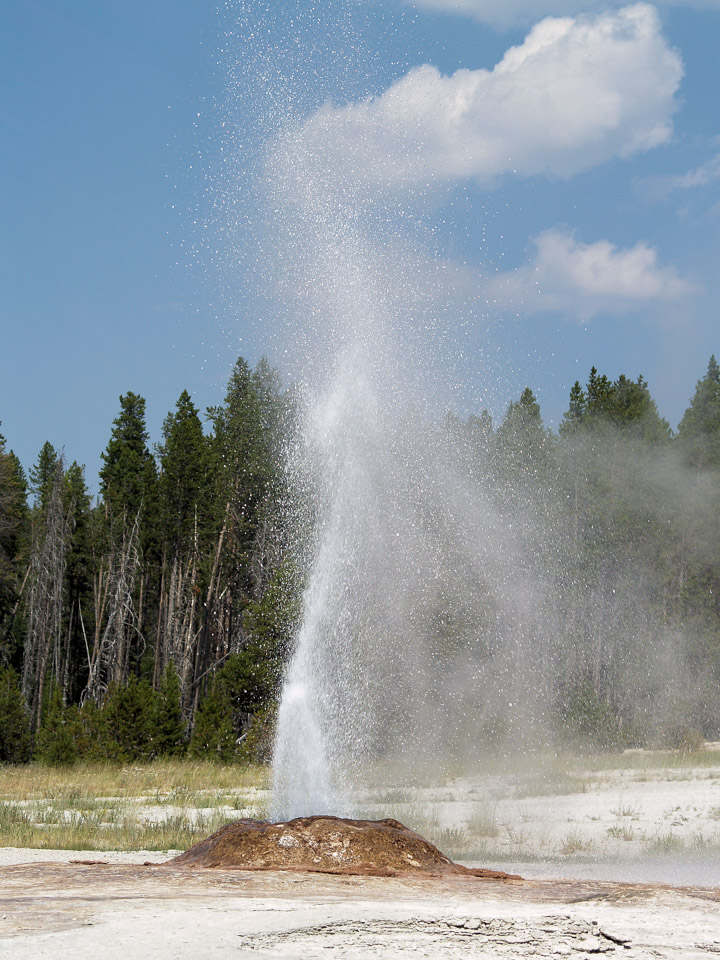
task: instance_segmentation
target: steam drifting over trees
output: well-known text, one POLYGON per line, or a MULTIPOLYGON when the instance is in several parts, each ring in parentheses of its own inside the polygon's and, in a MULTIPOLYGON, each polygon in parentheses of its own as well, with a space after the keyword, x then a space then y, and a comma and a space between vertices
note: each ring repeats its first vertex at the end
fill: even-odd
MULTIPOLYGON (((233 369, 223 403, 207 411, 206 427, 187 390, 182 392, 153 450, 145 423, 145 399, 133 393, 124 394, 104 454, 97 502, 89 494, 83 468, 46 443, 27 476, 0 435, 0 761, 21 762, 33 756, 66 763, 80 756, 122 760, 182 755, 268 758, 275 698, 301 606, 302 579, 292 542, 313 532, 298 529, 298 513, 289 509, 282 454, 293 432, 293 402, 265 360, 252 370, 241 357, 233 369)), ((450 751, 489 750, 511 737, 513 721, 504 702, 532 676, 534 696, 525 698, 542 737, 597 748, 639 744, 685 745, 700 737, 720 738, 720 367, 712 357, 674 436, 642 378, 610 380, 593 368, 585 384, 575 383, 558 435, 544 428, 538 401, 528 387, 495 426, 487 413, 427 426, 444 434, 450 462, 460 467, 514 531, 505 572, 463 570, 450 542, 439 542, 434 584, 418 584, 418 605, 434 654, 434 690, 465 676, 450 751)))

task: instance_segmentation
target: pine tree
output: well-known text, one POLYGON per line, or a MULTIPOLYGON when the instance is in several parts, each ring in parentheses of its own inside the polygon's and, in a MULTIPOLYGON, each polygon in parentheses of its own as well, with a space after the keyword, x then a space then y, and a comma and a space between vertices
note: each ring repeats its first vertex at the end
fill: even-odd
POLYGON ((599 375, 597 369, 592 366, 586 388, 586 411, 590 420, 600 424, 606 423, 608 417, 613 389, 612 384, 606 375, 599 375))
MULTIPOLYGON (((93 645, 88 664, 88 675, 85 694, 99 702, 110 685, 123 684, 128 677, 133 660, 139 661, 139 652, 145 648, 138 613, 142 601, 138 598, 137 584, 141 571, 141 559, 139 545, 140 514, 137 514, 131 527, 122 525, 122 539, 110 543, 111 553, 105 569, 101 567, 96 582, 95 604, 97 612, 93 645)), ((143 584, 141 580, 139 593, 142 598, 143 584)))
POLYGON ((570 392, 569 408, 563 415, 563 419, 559 428, 559 432, 561 436, 569 436, 581 429, 587 415, 587 398, 578 380, 575 382, 570 392))
POLYGON ((73 731, 73 725, 69 720, 68 711, 63 701, 61 688, 57 683, 53 683, 44 709, 41 723, 36 738, 34 755, 36 759, 51 765, 64 765, 74 763, 78 757, 78 753, 73 731))
POLYGON ((107 759, 123 763, 138 760, 151 760, 158 754, 155 739, 155 723, 158 712, 158 695, 146 679, 138 679, 132 674, 126 684, 115 684, 111 686, 101 710, 105 736, 103 750, 107 759))
POLYGON ((551 437, 543 426, 539 404, 532 391, 526 386, 518 402, 511 402, 497 431, 496 436, 502 467, 508 477, 518 479, 523 475, 529 478, 538 478, 546 467, 551 444, 551 437))
POLYGON ((61 456, 55 463, 52 483, 47 479, 40 507, 36 507, 36 519, 34 525, 29 580, 27 612, 27 633, 23 656, 22 690, 29 708, 33 734, 37 729, 40 722, 46 684, 54 678, 66 690, 70 667, 65 619, 66 567, 72 520, 65 510, 65 478, 63 461, 61 456))
POLYGON ((206 510, 206 492, 208 476, 207 445, 199 415, 187 391, 183 391, 177 403, 175 412, 168 415, 163 424, 163 441, 158 447, 160 466, 159 488, 163 533, 163 538, 171 554, 184 551, 194 534, 195 527, 198 521, 202 524, 206 510))
POLYGON ((679 425, 678 432, 678 441, 687 461, 697 468, 720 465, 720 368, 713 354, 710 358, 706 375, 697 382, 695 393, 679 425))
MULTIPOLYGON (((278 492, 279 435, 283 418, 284 402, 280 396, 277 377, 264 362, 253 372, 241 357, 236 363, 229 381, 224 404, 207 411, 213 430, 209 444, 209 468, 213 478, 211 495, 212 521, 216 537, 207 574, 207 590, 204 603, 205 614, 198 642, 195 677, 200 678, 243 645, 242 626, 243 611, 250 601, 260 596, 274 565, 277 539, 273 524, 277 522, 274 507, 278 492)), ((199 684, 195 682, 195 695, 199 694, 199 684)))
POLYGON ((230 503, 233 533, 241 552, 250 546, 257 524, 259 508, 270 487, 274 473, 271 436, 269 430, 272 418, 267 409, 267 396, 271 391, 258 388, 259 377, 254 376, 244 358, 238 358, 229 381, 224 404, 208 411, 213 430, 211 448, 218 484, 215 495, 217 520, 226 515, 226 505, 230 503))
POLYGON ((157 487, 157 476, 155 462, 149 450, 145 419, 145 399, 130 392, 120 397, 121 410, 114 423, 107 449, 101 454, 103 465, 100 471, 101 489, 106 521, 104 555, 95 584, 95 608, 97 612, 87 688, 88 694, 98 700, 108 684, 124 682, 132 668, 136 668, 146 649, 144 634, 146 624, 154 618, 158 593, 157 584, 159 565, 157 487))
POLYGON ((155 504, 156 480, 155 462, 148 447, 148 436, 145 424, 145 399, 136 394, 129 392, 120 397, 121 412, 114 421, 111 436, 106 449, 101 455, 103 465, 100 471, 101 493, 107 507, 115 517, 127 517, 131 522, 142 510, 149 514, 155 504))
POLYGON ((30 490, 34 498, 36 511, 42 512, 46 508, 56 476, 60 456, 50 442, 45 442, 38 455, 36 462, 29 472, 30 490))
POLYGON ((76 699, 87 682, 88 656, 94 630, 93 580, 95 572, 96 531, 97 523, 94 523, 91 499, 85 480, 84 467, 73 462, 65 474, 65 512, 69 519, 72 532, 66 561, 66 627, 71 660, 66 689, 69 702, 76 699))
POLYGON ((671 432, 668 422, 659 416, 656 404, 650 393, 648 385, 641 375, 634 382, 622 374, 612 385, 607 405, 607 417, 616 426, 647 442, 663 442, 670 440, 671 432))
POLYGON ((592 367, 585 392, 577 380, 570 391, 569 407, 563 416, 559 431, 561 436, 567 437, 577 433, 606 432, 619 429, 649 442, 661 442, 669 440, 671 435, 669 424, 659 416, 655 402, 650 394, 647 382, 640 375, 635 382, 622 375, 612 383, 606 375, 599 375, 597 369, 592 367))
POLYGON ((244 647, 239 653, 231 654, 216 675, 216 686, 228 696, 233 708, 236 728, 242 727, 250 716, 273 705, 278 692, 283 670, 299 615, 298 583, 294 567, 286 560, 277 569, 261 598, 249 603, 243 618, 244 647))
POLYGON ((70 722, 74 730, 76 747, 79 759, 92 762, 103 761, 109 759, 106 747, 108 737, 107 728, 103 711, 95 700, 88 698, 81 705, 72 707, 68 712, 70 722))
POLYGON ((0 663, 5 662, 19 666, 22 625, 17 618, 20 595, 27 567, 27 557, 29 526, 29 512, 26 499, 27 488, 24 474, 19 461, 13 453, 5 451, 5 439, 0 433, 0 663))

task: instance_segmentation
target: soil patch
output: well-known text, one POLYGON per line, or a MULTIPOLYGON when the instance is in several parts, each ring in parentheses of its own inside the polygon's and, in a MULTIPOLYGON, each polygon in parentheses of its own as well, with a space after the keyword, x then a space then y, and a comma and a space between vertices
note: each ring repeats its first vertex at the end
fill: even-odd
POLYGON ((343 819, 331 816, 311 816, 278 823, 245 819, 227 825, 172 860, 167 865, 190 867, 256 870, 289 870, 365 876, 405 876, 410 874, 475 876, 486 879, 507 880, 521 878, 498 871, 467 868, 452 861, 431 843, 396 820, 390 818, 376 821, 343 819))

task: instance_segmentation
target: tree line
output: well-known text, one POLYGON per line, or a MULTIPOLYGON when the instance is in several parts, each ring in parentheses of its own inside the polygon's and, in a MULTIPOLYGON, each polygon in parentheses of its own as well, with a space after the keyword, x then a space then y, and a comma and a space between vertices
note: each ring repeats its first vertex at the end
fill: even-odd
MULTIPOLYGON (((295 422, 293 395, 264 359, 251 369, 241 357, 234 366, 223 403, 206 411, 205 422, 185 390, 163 423, 161 440, 151 447, 141 395, 124 394, 102 458, 98 498, 89 494, 84 468, 46 442, 27 473, 0 435, 0 761, 99 759, 124 761, 169 756, 265 759, 269 756, 274 705, 298 613, 301 582, 287 534, 292 515, 282 459, 295 422)), ((544 428, 537 399, 528 387, 496 426, 487 412, 463 419, 450 415, 442 428, 465 465, 490 491, 500 513, 527 519, 525 575, 544 580, 548 634, 538 648, 547 662, 545 695, 560 729, 575 743, 609 746, 656 742, 671 746, 720 735, 720 368, 713 356, 675 433, 659 414, 645 379, 608 378, 593 368, 585 385, 575 382, 557 435, 544 428)), ((477 589, 477 611, 434 610, 438 641, 459 648, 483 634, 488 660, 493 646, 489 600, 477 589)), ((502 740, 502 709, 487 696, 487 741, 502 740)))
MULTIPOLYGON (((532 600, 520 613, 494 615, 505 620, 499 641, 489 634, 488 663, 500 664, 486 678, 487 739, 501 738, 508 725, 504 707, 493 703, 493 689, 513 688, 501 671, 520 673, 512 700, 525 700, 529 711, 559 739, 578 745, 608 747, 645 746, 689 748, 720 734, 720 368, 713 355, 675 432, 660 415, 644 377, 610 379, 593 368, 585 385, 575 382, 557 435, 544 428, 537 399, 527 388, 495 428, 487 412, 452 424, 469 469, 476 469, 498 512, 513 523, 522 546, 510 575, 525 581, 532 600), (511 654, 505 653, 510 635, 515 645, 511 654)), ((491 605, 484 599, 468 619, 476 637, 491 605)))
POLYGON ((19 761, 33 757, 130 759, 190 753, 230 758, 238 754, 238 740, 260 754, 267 749, 264 712, 273 701, 294 615, 293 574, 279 527, 284 490, 281 454, 291 406, 275 371, 262 359, 253 370, 241 357, 234 366, 223 403, 206 411, 208 432, 187 390, 163 422, 161 439, 152 450, 145 422, 145 399, 131 391, 120 397, 120 409, 101 457, 100 492, 95 502, 89 494, 83 468, 46 442, 27 474, 2 437, 0 445, 0 759, 19 761))

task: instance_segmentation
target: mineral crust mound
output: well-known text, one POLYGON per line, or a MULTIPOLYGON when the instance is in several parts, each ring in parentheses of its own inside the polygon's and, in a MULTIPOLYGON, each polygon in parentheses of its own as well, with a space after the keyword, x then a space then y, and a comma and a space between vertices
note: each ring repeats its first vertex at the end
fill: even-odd
POLYGON ((499 872, 466 868, 453 862, 431 843, 396 820, 390 818, 377 821, 344 819, 332 816, 300 817, 283 823, 242 819, 227 825, 166 864, 181 867, 258 870, 285 870, 369 876, 401 876, 410 874, 435 876, 460 875, 502 880, 519 878, 499 872))

